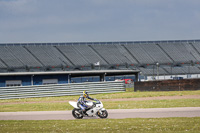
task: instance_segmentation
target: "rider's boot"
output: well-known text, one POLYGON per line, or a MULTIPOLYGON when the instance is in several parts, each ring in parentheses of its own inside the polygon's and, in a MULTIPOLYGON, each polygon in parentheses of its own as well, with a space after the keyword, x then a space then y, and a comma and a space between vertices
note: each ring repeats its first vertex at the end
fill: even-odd
POLYGON ((79 110, 79 113, 82 115, 84 115, 83 110, 79 110))
POLYGON ((86 116, 87 115, 85 110, 80 110, 80 112, 82 116, 86 116))
POLYGON ((85 116, 88 116, 88 113, 87 115, 86 110, 84 110, 83 113, 85 116))

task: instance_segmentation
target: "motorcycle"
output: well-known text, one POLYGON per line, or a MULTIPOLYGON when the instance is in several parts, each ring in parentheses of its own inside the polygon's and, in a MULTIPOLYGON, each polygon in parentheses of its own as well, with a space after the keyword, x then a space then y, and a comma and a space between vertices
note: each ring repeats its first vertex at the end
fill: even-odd
POLYGON ((77 102, 71 101, 69 101, 69 104, 73 106, 75 108, 72 110, 72 114, 74 118, 78 119, 82 119, 84 117, 94 117, 96 116, 102 118, 107 118, 108 114, 108 113, 104 107, 103 109, 103 105, 102 102, 96 99, 93 101, 87 101, 86 103, 87 107, 85 113, 82 112, 81 108, 77 106, 77 102))

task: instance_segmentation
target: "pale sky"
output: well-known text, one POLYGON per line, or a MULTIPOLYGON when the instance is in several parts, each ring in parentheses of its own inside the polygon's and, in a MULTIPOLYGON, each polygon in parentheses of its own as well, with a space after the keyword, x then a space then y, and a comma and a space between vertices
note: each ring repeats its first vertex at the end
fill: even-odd
POLYGON ((57 42, 93 42, 116 41, 145 41, 168 40, 181 40, 200 39, 200 0, 0 0, 0 43, 18 43, 57 42))

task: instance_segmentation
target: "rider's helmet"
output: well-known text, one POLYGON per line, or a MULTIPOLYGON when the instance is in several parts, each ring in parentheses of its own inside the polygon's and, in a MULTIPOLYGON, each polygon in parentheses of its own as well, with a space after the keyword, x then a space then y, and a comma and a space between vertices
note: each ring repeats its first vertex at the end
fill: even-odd
POLYGON ((87 91, 83 91, 83 95, 86 99, 88 96, 88 92, 87 91))

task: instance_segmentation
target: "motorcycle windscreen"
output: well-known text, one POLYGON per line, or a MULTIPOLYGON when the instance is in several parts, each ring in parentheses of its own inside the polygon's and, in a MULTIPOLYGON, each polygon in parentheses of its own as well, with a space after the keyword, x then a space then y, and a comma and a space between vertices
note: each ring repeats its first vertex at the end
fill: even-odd
POLYGON ((77 102, 71 101, 69 101, 69 104, 73 106, 75 108, 80 108, 77 106, 77 102))

